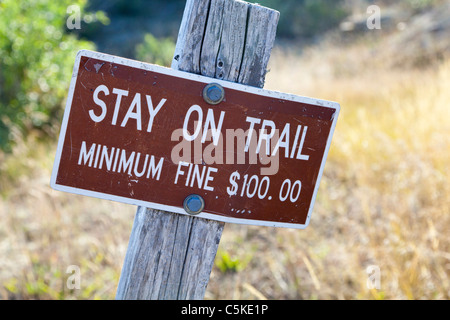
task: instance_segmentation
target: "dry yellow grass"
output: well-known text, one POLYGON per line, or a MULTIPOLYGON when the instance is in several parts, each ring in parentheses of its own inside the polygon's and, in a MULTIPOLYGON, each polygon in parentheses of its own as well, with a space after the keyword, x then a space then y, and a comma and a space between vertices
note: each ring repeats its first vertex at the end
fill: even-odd
POLYGON ((244 257, 250 253, 254 256, 249 266, 237 274, 226 276, 214 272, 216 288, 210 298, 258 298, 251 286, 262 296, 273 299, 448 299, 450 295, 449 273, 450 269, 450 175, 448 168, 450 161, 450 90, 450 61, 426 69, 410 70, 391 68, 385 58, 371 55, 372 51, 366 46, 357 44, 346 48, 339 47, 314 48, 306 51, 301 57, 289 51, 276 50, 273 56, 271 72, 267 78, 266 88, 337 101, 341 103, 341 112, 310 226, 304 231, 277 229, 259 229, 237 226, 228 226, 221 244, 223 250, 229 250, 237 257, 244 257), (375 265, 380 269, 380 289, 369 289, 367 267, 375 265), (240 236, 240 242, 236 242, 236 234, 240 236))
MULTIPOLYGON (((306 230, 281 229, 227 224, 224 232, 206 295, 208 299, 448 299, 450 295, 449 275, 450 271, 450 174, 448 168, 450 161, 450 60, 425 70, 392 69, 383 58, 375 56, 367 46, 359 44, 348 47, 311 48, 299 55, 289 50, 275 49, 265 88, 341 102, 341 112, 310 225, 306 230), (366 268, 372 265, 380 267, 380 289, 368 289, 366 268)), ((50 189, 49 182, 55 147, 54 142, 51 146, 23 144, 16 148, 15 155, 0 163, 2 170, 10 175, 22 172, 21 178, 15 182, 3 177, 1 190, 0 217, 0 298, 91 299, 110 299, 114 298, 135 210, 132 206, 57 192, 50 189), (65 284, 69 276, 66 272, 68 265, 78 265, 81 270, 81 288, 69 290, 65 284)))

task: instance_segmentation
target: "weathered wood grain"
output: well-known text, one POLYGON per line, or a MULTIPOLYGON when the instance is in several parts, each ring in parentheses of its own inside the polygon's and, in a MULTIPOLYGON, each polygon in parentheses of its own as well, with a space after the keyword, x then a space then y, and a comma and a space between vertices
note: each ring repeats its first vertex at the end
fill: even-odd
POLYGON ((276 34, 276 28, 279 18, 279 12, 274 10, 257 5, 252 5, 249 9, 246 41, 238 81, 240 83, 241 83, 263 88, 268 63, 273 46, 276 34))
POLYGON ((208 16, 208 12, 211 0, 187 0, 180 28, 176 46, 172 68, 193 73, 200 73, 200 65, 199 65, 201 49, 203 41, 206 21, 208 16), (180 41, 180 37, 185 40, 180 41))
POLYGON ((225 3, 230 1, 221 0, 217 0, 211 2, 205 31, 200 55, 199 65, 201 74, 210 77, 216 77, 216 58, 221 43, 222 29, 224 15, 225 3))
MULTIPOLYGON (((115 299, 203 299, 223 229, 225 223, 140 207, 137 211, 115 299)), ((262 87, 271 50, 274 42, 279 13, 274 10, 236 0, 188 0, 185 9, 178 36, 172 68, 180 70, 255 86, 262 87)))
POLYGON ((224 8, 224 14, 227 18, 223 22, 219 49, 217 55, 215 74, 215 78, 231 81, 237 83, 241 65, 244 50, 247 22, 247 18, 250 4, 239 1, 226 0, 224 8))

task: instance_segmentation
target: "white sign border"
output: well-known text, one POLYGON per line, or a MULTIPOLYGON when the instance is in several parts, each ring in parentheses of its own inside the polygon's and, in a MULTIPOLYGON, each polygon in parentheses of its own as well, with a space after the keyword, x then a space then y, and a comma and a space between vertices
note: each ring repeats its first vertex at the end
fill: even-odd
POLYGON ((310 220, 321 179, 340 110, 340 105, 336 102, 317 99, 263 89, 208 77, 142 62, 111 55, 88 50, 81 50, 77 53, 76 57, 62 124, 51 178, 50 185, 55 190, 119 202, 182 214, 189 215, 183 208, 165 205, 113 195, 57 184, 56 179, 60 163, 61 155, 66 133, 67 125, 72 103, 80 62, 81 56, 107 61, 111 63, 118 64, 176 77, 204 83, 207 84, 213 82, 218 83, 224 87, 263 96, 331 108, 336 110, 333 119, 325 150, 320 167, 307 217, 305 224, 279 222, 228 217, 205 212, 194 216, 229 223, 289 228, 304 229, 309 225, 310 220))

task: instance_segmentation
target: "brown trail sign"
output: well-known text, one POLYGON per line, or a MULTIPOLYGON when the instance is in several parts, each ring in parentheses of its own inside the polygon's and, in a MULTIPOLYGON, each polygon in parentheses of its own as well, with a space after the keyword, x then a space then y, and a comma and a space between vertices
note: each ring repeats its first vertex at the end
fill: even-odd
POLYGON ((296 228, 305 228, 308 224, 339 111, 337 103, 259 89, 263 84, 268 60, 273 43, 279 14, 274 10, 234 0, 187 1, 171 69, 90 51, 81 50, 77 55, 59 142, 51 183, 54 189, 139 205, 117 293, 117 299, 202 299, 225 222, 296 228))
POLYGON ((285 227, 302 228, 307 225, 336 120, 338 106, 334 103, 279 93, 217 80, 212 85, 210 78, 89 51, 81 51, 75 60, 74 85, 70 88, 68 105, 61 132, 62 141, 57 153, 53 185, 56 189, 184 214, 198 214, 198 217, 228 222, 285 227), (208 95, 214 98, 214 89, 220 102, 211 100, 208 95), (192 208, 198 198, 198 209, 192 208))

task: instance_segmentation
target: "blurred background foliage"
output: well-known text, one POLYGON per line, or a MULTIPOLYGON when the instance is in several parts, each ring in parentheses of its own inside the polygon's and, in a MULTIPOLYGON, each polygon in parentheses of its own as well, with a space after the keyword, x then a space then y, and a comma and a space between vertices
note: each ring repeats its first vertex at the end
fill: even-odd
POLYGON ((154 64, 170 67, 172 60, 172 56, 175 50, 175 41, 171 38, 161 38, 159 39, 149 33, 147 33, 144 38, 144 41, 136 46, 136 58, 137 60, 150 62, 154 64))
MULTIPOLYGON (((79 49, 92 49, 96 47, 100 51, 169 66, 179 25, 186 0, 113 0, 109 1, 91 0, 65 0, 61 1, 41 0, 18 1, 6 0, 0 3, 0 86, 0 150, 10 152, 15 140, 24 138, 31 131, 38 132, 40 136, 55 136, 63 111, 62 107, 67 93, 74 56, 79 49), (68 30, 66 23, 69 14, 67 8, 72 5, 79 5, 81 17, 81 29, 68 30)), ((347 12, 341 0, 262 0, 258 3, 277 9, 282 13, 278 29, 278 38, 313 38, 334 27, 346 16, 347 12)))
MULTIPOLYGON (((24 137, 31 131, 37 132, 40 136, 56 136, 57 126, 62 116, 62 108, 69 84, 68 76, 72 67, 75 54, 79 49, 92 49, 96 48, 100 51, 163 65, 170 66, 171 59, 179 26, 184 8, 185 0, 74 0, 53 1, 49 0, 33 0, 23 1, 5 0, 0 3, 0 150, 9 152, 15 141, 24 137), (69 15, 67 9, 71 5, 79 5, 81 17, 81 28, 70 30, 65 26, 69 15)), ((284 39, 301 40, 303 44, 319 40, 329 30, 337 29, 342 21, 350 15, 356 1, 348 0, 261 0, 257 3, 279 10, 281 14, 277 32, 277 42, 284 39)), ((398 1, 405 9, 419 12, 443 0, 404 0, 398 1)), ((387 5, 395 3, 391 0, 378 1, 387 5)), ((362 2, 370 5, 370 0, 362 2)))
POLYGON ((0 149, 11 151, 12 142, 33 129, 52 135, 56 134, 55 125, 55 120, 60 120, 62 113, 62 103, 66 96, 75 54, 80 48, 92 49, 96 46, 92 42, 81 40, 66 31, 66 12, 68 5, 77 4, 83 12, 87 1, 72 1, 32 0, 26 1, 4 0, 0 4, 0 149))
POLYGON ((280 13, 280 20, 277 29, 277 36, 293 38, 299 37, 306 38, 312 38, 318 36, 324 32, 336 27, 348 14, 348 8, 344 6, 344 0, 298 0, 294 1, 278 0, 261 0, 257 3, 272 8, 276 8, 280 13))

